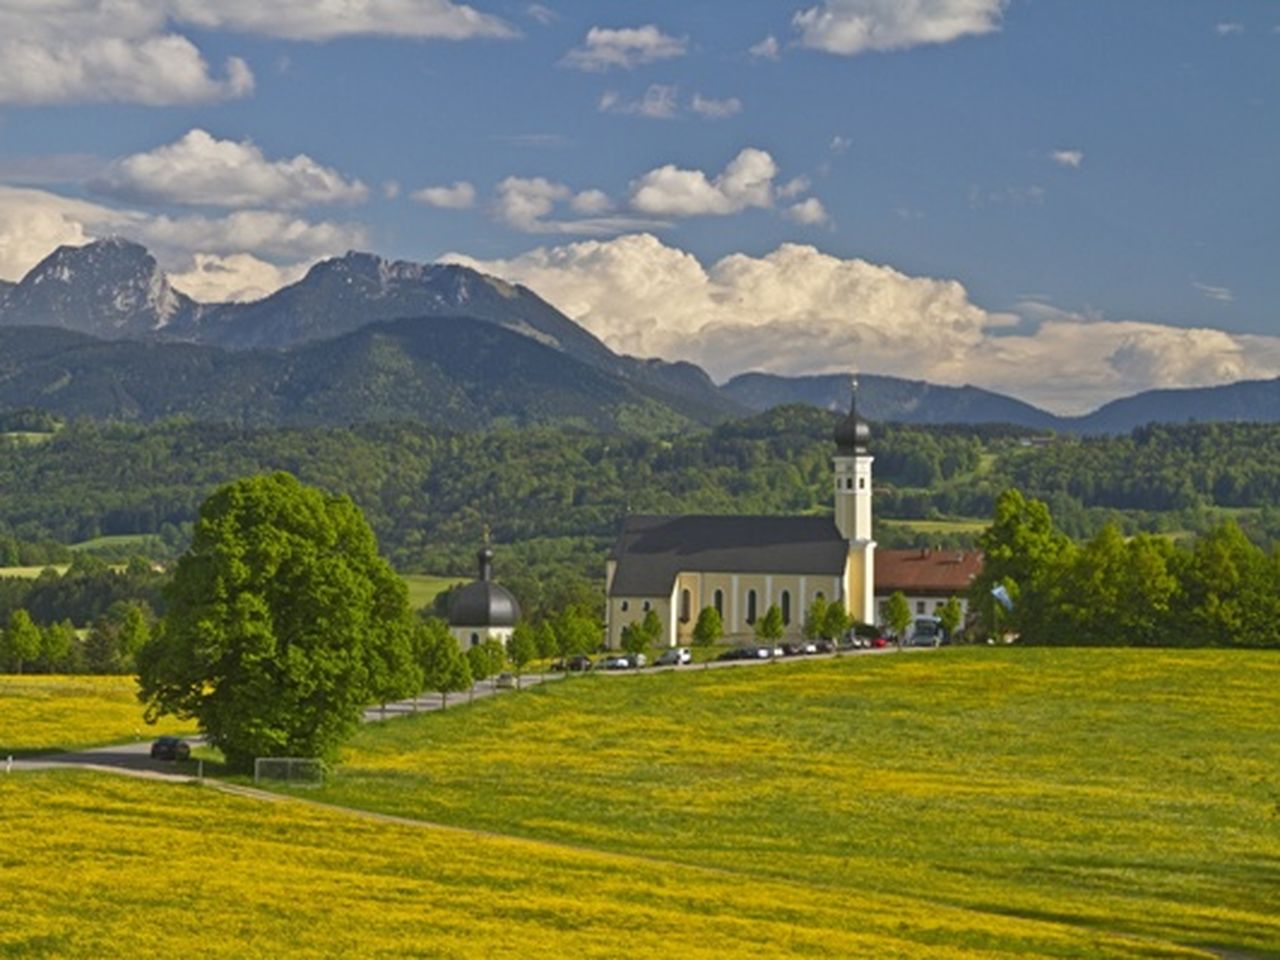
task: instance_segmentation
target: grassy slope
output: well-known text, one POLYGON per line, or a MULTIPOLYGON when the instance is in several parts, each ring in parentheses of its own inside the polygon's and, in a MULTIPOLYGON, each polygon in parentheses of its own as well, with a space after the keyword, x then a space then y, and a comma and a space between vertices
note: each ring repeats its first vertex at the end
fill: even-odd
POLYGON ((148 738, 164 733, 191 733, 195 726, 167 718, 154 727, 145 725, 142 710, 136 696, 137 686, 134 678, 122 676, 72 676, 0 675, 0 757, 79 748, 125 741, 137 735, 148 738))
POLYGON ((4 891, 0 901, 0 955, 171 957, 189 952, 195 936, 207 956, 661 957, 711 958, 795 955, 813 957, 989 957, 1021 952, 1065 956, 1186 956, 1115 937, 1089 936, 1051 924, 983 918, 904 897, 852 904, 847 898, 817 898, 804 886, 455 830, 426 829, 376 821, 296 803, 244 799, 197 787, 143 782, 86 773, 22 774, 0 779, 0 809, 5 815, 4 891))
POLYGON ((1280 740, 1274 733, 1280 698, 1280 657, 1236 651, 990 650, 985 648, 635 677, 588 677, 434 716, 397 721, 360 731, 324 798, 434 820, 740 871, 752 877, 809 884, 815 897, 860 904, 907 893, 999 915, 1035 917, 1174 942, 1280 953, 1280 740))
POLYGON ((451 577, 444 577, 421 574, 401 574, 401 579, 405 581, 409 591, 409 601, 411 609, 418 610, 431 605, 438 594, 456 584, 469 582, 465 578, 451 577))

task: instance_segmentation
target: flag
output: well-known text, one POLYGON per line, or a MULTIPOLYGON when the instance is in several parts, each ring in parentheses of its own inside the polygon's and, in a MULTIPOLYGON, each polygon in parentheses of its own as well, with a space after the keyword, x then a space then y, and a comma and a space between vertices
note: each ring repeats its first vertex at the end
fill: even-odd
POLYGON ((1013 602, 1007 590, 1003 584, 999 584, 991 590, 991 594, 995 600, 999 602, 1006 610, 1011 612, 1013 608, 1013 602))

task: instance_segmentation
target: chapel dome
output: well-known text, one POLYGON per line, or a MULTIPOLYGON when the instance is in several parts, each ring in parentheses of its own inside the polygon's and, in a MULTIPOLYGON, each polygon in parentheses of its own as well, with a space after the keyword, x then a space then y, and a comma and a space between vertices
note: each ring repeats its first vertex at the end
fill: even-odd
POLYGON ((486 546, 477 556, 479 564, 479 579, 457 590, 451 598, 449 605, 449 624, 456 627, 513 627, 520 616, 520 608, 514 596, 505 588, 491 581, 492 571, 493 551, 486 546))
POLYGON ((870 425, 858 416, 856 408, 857 394, 857 383, 855 379, 852 388, 852 395, 849 412, 834 428, 833 437, 839 455, 848 455, 865 454, 871 437, 870 425))

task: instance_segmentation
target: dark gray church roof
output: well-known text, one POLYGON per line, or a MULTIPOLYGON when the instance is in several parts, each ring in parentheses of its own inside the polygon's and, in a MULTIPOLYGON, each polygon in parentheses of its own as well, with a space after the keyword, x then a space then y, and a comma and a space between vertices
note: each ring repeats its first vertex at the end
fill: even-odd
POLYGON ((618 562, 610 593, 617 596, 661 596, 671 592, 676 574, 682 570, 725 573, 840 576, 844 571, 849 548, 830 517, 711 515, 674 516, 638 515, 627 518, 610 557, 618 562))
POLYGON ((492 581, 493 551, 486 546, 477 556, 479 564, 479 578, 458 590, 452 595, 449 605, 449 624, 455 627, 513 627, 520 617, 519 604, 508 590, 492 581))

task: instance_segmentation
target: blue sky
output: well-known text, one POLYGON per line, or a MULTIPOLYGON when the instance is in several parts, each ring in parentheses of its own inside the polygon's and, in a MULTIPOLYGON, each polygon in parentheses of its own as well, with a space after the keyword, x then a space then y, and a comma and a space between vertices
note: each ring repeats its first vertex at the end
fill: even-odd
POLYGON ((181 286, 203 299, 255 297, 297 277, 311 262, 354 246, 417 261, 449 256, 528 284, 622 351, 700 361, 719 379, 751 367, 795 374, 857 368, 942 382, 971 382, 1069 412, 1145 388, 1280 376, 1280 103, 1280 5, 1271 0, 1007 0, 802 0, 798 3, 451 3, 446 0, 221 0, 67 0, 59 6, 0 0, 0 278, 16 279, 56 244, 121 232, 149 245, 181 286))

